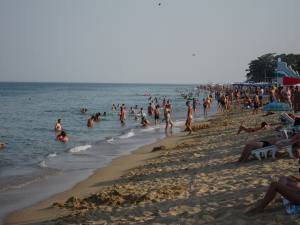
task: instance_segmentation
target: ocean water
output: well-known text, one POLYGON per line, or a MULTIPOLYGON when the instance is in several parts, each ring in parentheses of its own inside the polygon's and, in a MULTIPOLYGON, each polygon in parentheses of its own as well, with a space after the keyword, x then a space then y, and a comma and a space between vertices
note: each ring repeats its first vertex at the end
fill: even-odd
MULTIPOLYGON (((149 95, 157 97, 161 104, 164 97, 172 100, 173 110, 173 119, 177 125, 184 123, 186 112, 185 100, 180 93, 184 92, 195 91, 195 85, 111 84, 28 83, 0 83, 0 142, 7 143, 6 149, 0 150, 0 220, 9 212, 23 208, 67 189, 92 174, 95 169, 105 166, 114 158, 120 155, 125 154, 138 147, 164 137, 164 124, 157 126, 152 125, 147 128, 142 128, 139 121, 128 115, 125 125, 121 125, 118 119, 118 113, 111 112, 111 106, 124 103, 128 111, 131 106, 137 105, 147 111, 149 95), (69 143, 63 144, 55 140, 54 124, 58 118, 62 118, 62 125, 69 137, 69 143), (99 123, 95 123, 93 129, 88 129, 86 125, 88 117, 97 112, 107 112, 107 116, 99 123), (84 115, 80 113, 81 107, 86 107, 89 111, 84 115)), ((196 112, 196 118, 202 118, 202 108, 199 104, 200 112, 196 112)), ((199 92, 199 99, 208 94, 199 92)), ((153 118, 149 118, 153 125, 153 118)))

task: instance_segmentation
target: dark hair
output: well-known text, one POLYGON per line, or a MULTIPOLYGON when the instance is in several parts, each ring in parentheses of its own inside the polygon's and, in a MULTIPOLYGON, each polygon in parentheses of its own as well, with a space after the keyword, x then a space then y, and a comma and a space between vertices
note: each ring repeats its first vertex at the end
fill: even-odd
POLYGON ((61 122, 61 119, 56 120, 59 122, 61 122))
POLYGON ((297 142, 292 145, 292 151, 295 156, 297 154, 295 154, 298 149, 300 149, 300 141, 297 142))
POLYGON ((261 125, 261 127, 264 127, 268 125, 266 122, 262 122, 261 125))
POLYGON ((296 117, 294 120, 294 126, 299 126, 300 124, 300 118, 296 117))
POLYGON ((60 135, 64 137, 66 136, 66 132, 65 131, 61 131, 60 135))

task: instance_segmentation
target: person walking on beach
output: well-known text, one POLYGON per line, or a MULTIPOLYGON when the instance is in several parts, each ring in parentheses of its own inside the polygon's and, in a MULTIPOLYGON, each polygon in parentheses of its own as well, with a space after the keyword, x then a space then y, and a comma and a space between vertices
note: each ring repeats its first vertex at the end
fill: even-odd
POLYGON ((191 134, 192 132, 192 124, 193 114, 193 110, 191 105, 189 101, 186 104, 188 108, 187 111, 186 127, 186 131, 190 132, 188 133, 191 134))
POLYGON ((55 131, 58 132, 62 131, 61 119, 58 119, 55 125, 55 131))
POLYGON ((258 113, 258 109, 260 105, 259 94, 258 96, 258 92, 257 90, 253 99, 253 114, 257 114, 258 113))
POLYGON ((296 86, 296 87, 293 98, 293 104, 294 112, 296 113, 300 111, 300 86, 296 86))
POLYGON ((274 86, 273 86, 270 91, 270 102, 277 102, 276 94, 276 90, 274 86))

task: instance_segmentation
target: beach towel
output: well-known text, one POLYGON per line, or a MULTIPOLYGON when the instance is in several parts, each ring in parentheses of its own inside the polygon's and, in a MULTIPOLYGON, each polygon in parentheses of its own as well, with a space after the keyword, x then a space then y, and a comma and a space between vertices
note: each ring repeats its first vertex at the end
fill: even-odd
POLYGON ((283 197, 282 198, 284 207, 285 207, 287 214, 291 215, 300 214, 300 205, 298 204, 291 203, 290 201, 283 197))
POLYGON ((291 109, 288 104, 279 102, 272 102, 268 104, 263 107, 263 109, 265 112, 274 111, 290 111, 291 109))

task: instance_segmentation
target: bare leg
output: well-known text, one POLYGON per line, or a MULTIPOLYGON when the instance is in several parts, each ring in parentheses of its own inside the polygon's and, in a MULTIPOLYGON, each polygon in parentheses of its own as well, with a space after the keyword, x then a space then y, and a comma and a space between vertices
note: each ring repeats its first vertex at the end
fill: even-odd
POLYGON ((299 189, 292 187, 286 183, 280 180, 281 181, 276 182, 272 182, 266 194, 263 199, 259 202, 257 206, 250 210, 248 213, 257 213, 262 212, 267 205, 274 199, 277 193, 279 193, 290 201, 296 204, 300 204, 300 198, 299 189))
POLYGON ((252 150, 257 149, 262 147, 262 143, 258 142, 255 142, 247 144, 246 145, 243 150, 239 159, 238 162, 244 162, 248 159, 250 155, 252 150))

